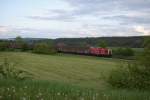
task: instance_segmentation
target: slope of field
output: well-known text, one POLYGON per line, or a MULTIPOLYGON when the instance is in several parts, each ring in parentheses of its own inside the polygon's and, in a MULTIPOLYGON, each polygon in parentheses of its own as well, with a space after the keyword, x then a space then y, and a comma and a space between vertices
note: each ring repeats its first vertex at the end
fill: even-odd
POLYGON ((15 52, 0 52, 0 62, 3 62, 4 58, 8 58, 8 60, 14 63, 16 63, 15 64, 17 68, 25 70, 33 74, 35 79, 43 80, 47 80, 54 81, 63 82, 71 84, 74 84, 87 87, 98 88, 103 88, 105 84, 104 83, 102 76, 104 75, 106 76, 108 75, 110 70, 116 67, 118 62, 120 62, 121 61, 109 58, 92 57, 86 56, 66 55, 65 54, 53 55, 41 55, 29 53, 15 52))

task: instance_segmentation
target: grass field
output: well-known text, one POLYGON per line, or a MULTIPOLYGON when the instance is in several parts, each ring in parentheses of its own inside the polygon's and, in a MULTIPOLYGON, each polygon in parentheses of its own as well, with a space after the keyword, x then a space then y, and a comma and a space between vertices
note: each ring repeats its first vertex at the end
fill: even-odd
POLYGON ((124 63, 124 60, 115 59, 107 58, 95 57, 75 55, 60 54, 54 55, 42 55, 30 53, 16 52, 0 52, 0 63, 2 63, 6 57, 9 61, 15 63, 18 69, 22 69, 31 73, 32 73, 35 80, 31 81, 19 82, 17 82, 13 80, 0 80, 0 100, 13 100, 150 100, 150 92, 148 91, 128 90, 118 89, 114 89, 110 87, 104 82, 103 75, 107 77, 107 76, 112 69, 117 68, 118 64, 123 63, 124 63))
POLYGON ((17 68, 22 69, 29 72, 33 74, 35 79, 56 81, 79 85, 87 87, 91 87, 93 88, 100 89, 104 87, 103 79, 101 79, 102 74, 107 75, 111 69, 115 68, 117 65, 116 61, 117 62, 121 62, 118 60, 117 60, 109 58, 91 57, 87 56, 83 56, 67 55, 62 54, 56 55, 39 55, 30 53, 12 52, 4 52, 0 53, 0 62, 3 62, 4 58, 8 58, 11 62, 15 63, 17 68))

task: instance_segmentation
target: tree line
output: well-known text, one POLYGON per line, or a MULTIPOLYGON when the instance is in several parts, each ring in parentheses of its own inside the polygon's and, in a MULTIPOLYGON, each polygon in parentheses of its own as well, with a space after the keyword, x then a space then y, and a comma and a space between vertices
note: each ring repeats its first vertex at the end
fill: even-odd
POLYGON ((46 41, 48 42, 44 41, 35 41, 31 43, 26 41, 22 38, 19 36, 17 37, 13 40, 6 40, 0 41, 0 51, 28 51, 36 53, 45 54, 51 54, 56 53, 56 51, 55 47, 51 41, 46 41))
MULTIPOLYGON (((70 46, 86 47, 86 46, 90 47, 90 46, 94 47, 98 47, 107 48, 114 47, 116 48, 111 48, 113 52, 113 57, 122 58, 126 58, 129 56, 134 56, 134 49, 133 51, 132 47, 144 47, 143 42, 144 42, 144 38, 147 38, 145 37, 110 37, 92 38, 66 38, 54 39, 50 39, 26 38, 22 38, 18 36, 13 40, 1 40, 0 43, 0 51, 10 51, 8 50, 15 51, 32 51, 38 53, 43 53, 47 54, 56 53, 56 50, 57 44, 62 43, 69 46, 72 45, 70 46)), ((147 37, 148 39, 148 36, 147 37)))
POLYGON ((144 38, 148 36, 134 36, 132 37, 96 37, 80 38, 61 38, 52 40, 55 41, 53 42, 57 44, 58 43, 63 43, 69 45, 82 45, 80 46, 84 45, 99 46, 99 44, 101 41, 105 41, 107 42, 107 46, 110 47, 125 47, 138 48, 142 48, 143 46, 144 38))

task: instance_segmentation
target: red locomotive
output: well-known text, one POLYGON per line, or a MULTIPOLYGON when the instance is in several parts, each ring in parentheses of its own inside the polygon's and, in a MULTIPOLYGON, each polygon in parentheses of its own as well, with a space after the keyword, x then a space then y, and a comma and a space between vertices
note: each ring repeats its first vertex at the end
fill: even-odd
POLYGON ((103 48, 99 48, 91 47, 90 50, 90 54, 98 56, 111 56, 112 54, 112 50, 111 49, 103 48))
POLYGON ((59 52, 68 53, 77 54, 88 55, 99 56, 103 56, 108 57, 112 56, 112 50, 107 48, 92 47, 86 46, 88 47, 84 47, 72 46, 61 45, 57 46, 58 53, 59 52))

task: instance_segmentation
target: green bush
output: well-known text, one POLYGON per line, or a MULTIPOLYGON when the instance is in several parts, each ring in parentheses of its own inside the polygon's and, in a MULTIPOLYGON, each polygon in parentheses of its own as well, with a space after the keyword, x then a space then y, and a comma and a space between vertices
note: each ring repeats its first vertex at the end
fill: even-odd
POLYGON ((30 50, 32 48, 29 48, 29 44, 28 44, 24 42, 23 44, 22 42, 21 50, 24 51, 30 50))
POLYGON ((46 43, 39 43, 35 44, 35 45, 33 49, 34 54, 35 53, 46 54, 52 54, 56 53, 56 52, 55 48, 51 45, 49 45, 46 43))
POLYGON ((31 78, 31 74, 28 73, 28 72, 21 70, 17 70, 19 69, 14 68, 14 64, 7 61, 9 60, 5 59, 4 61, 5 62, 1 64, 0 67, 0 78, 3 79, 9 79, 20 80, 24 80, 28 78, 31 78))
POLYGON ((150 56, 150 38, 148 42, 148 40, 146 40, 145 45, 146 43, 144 51, 138 58, 139 59, 137 59, 131 63, 129 63, 129 64, 112 71, 110 74, 110 75, 107 80, 108 83, 115 87, 124 88, 128 88, 145 89, 150 89, 150 60, 149 62, 150 56))
POLYGON ((134 56, 134 50, 130 48, 116 48, 118 49, 114 49, 113 52, 115 56, 122 57, 134 56))
POLYGON ((139 66, 137 63, 133 63, 122 67, 123 66, 121 66, 117 69, 111 71, 110 76, 108 78, 107 82, 113 86, 113 87, 122 88, 128 88, 143 89, 150 89, 150 72, 146 70, 147 69, 143 66, 139 66))
POLYGON ((114 87, 121 88, 125 87, 124 88, 128 87, 129 74, 127 68, 124 67, 126 66, 119 66, 119 68, 117 69, 115 69, 111 71, 109 76, 107 80, 107 82, 113 86, 114 87))
POLYGON ((4 51, 8 49, 8 43, 6 42, 0 42, 0 51, 4 51))

